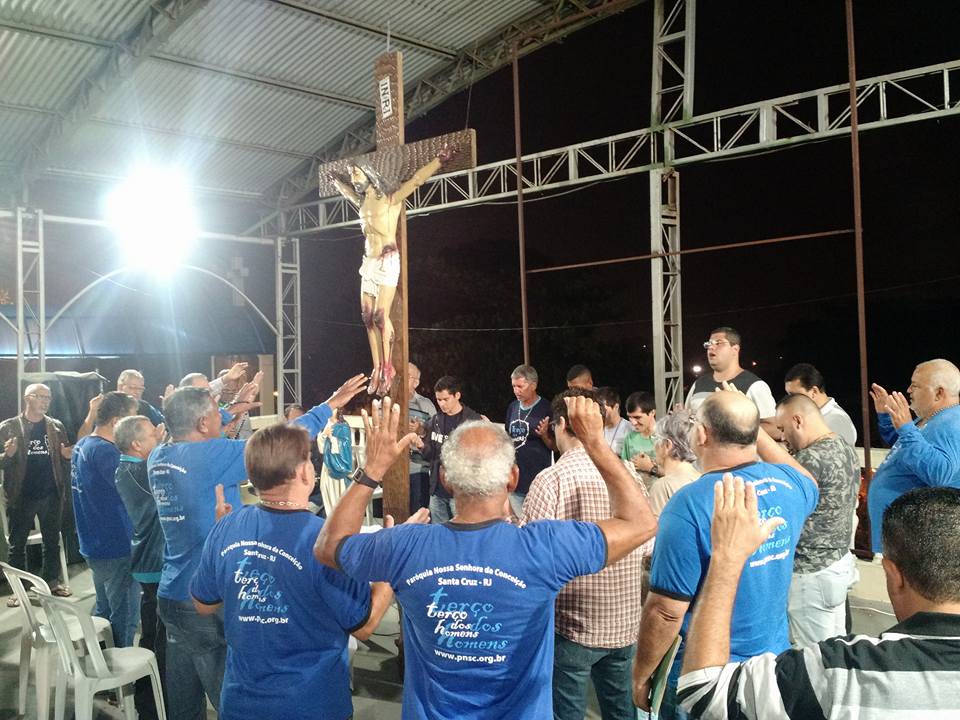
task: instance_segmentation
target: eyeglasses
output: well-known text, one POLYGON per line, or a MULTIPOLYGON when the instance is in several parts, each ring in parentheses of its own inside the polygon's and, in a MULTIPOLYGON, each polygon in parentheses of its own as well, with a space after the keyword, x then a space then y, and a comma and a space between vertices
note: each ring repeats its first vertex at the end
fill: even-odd
POLYGON ((53 400, 51 395, 41 395, 34 393, 30 393, 27 397, 39 400, 44 400, 49 401, 53 400))
POLYGON ((725 343, 733 345, 729 340, 725 339, 709 339, 703 343, 703 348, 708 349, 719 346, 725 343))

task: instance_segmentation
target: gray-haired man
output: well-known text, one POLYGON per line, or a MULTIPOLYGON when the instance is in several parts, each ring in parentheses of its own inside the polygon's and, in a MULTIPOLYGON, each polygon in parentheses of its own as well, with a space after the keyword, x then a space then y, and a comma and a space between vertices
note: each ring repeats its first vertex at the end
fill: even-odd
MULTIPOLYGON (((204 541, 215 521, 216 485, 222 485, 225 501, 234 506, 240 506, 239 483, 247 477, 244 462, 245 441, 222 438, 220 410, 209 390, 201 387, 180 387, 163 404, 167 425, 173 441, 159 446, 149 455, 147 471, 165 539, 165 555, 158 592, 158 612, 168 632, 166 687, 172 689, 168 711, 169 720, 194 720, 205 712, 204 694, 218 708, 226 654, 222 623, 217 616, 199 616, 189 595, 189 584, 198 566, 204 541)), ((365 377, 359 375, 350 379, 326 401, 292 422, 305 426, 313 438, 324 428, 334 409, 342 406, 364 387, 365 377)), ((251 408, 257 385, 255 381, 244 386, 238 393, 239 404, 232 407, 239 413, 251 408)))
POLYGON ((551 464, 554 443, 549 433, 549 422, 551 414, 551 403, 537 394, 538 380, 537 370, 529 365, 519 365, 511 372, 511 386, 516 399, 507 408, 504 426, 514 445, 516 452, 516 463, 519 470, 518 484, 510 496, 510 503, 514 514, 518 517, 522 514, 522 506, 531 484, 539 472, 551 464))
POLYGON ((655 534, 656 522, 631 473, 605 443, 598 404, 585 397, 568 398, 570 423, 606 482, 613 517, 598 523, 544 520, 519 528, 506 522, 508 495, 520 478, 512 440, 502 429, 486 421, 464 422, 443 444, 444 481, 454 496, 457 515, 445 525, 406 525, 372 534, 360 534, 361 522, 372 493, 395 460, 409 448, 415 434, 396 441, 401 412, 387 398, 366 420, 368 464, 343 497, 317 539, 315 555, 321 561, 359 580, 389 581, 403 610, 405 646, 404 716, 449 719, 480 715, 504 720, 552 716, 551 676, 553 661, 553 604, 559 590, 575 577, 596 572, 626 555, 655 534))
MULTIPOLYGON (((22 569, 26 568, 26 541, 34 525, 34 518, 39 517, 43 543, 43 562, 41 574, 56 595, 67 596, 71 593, 60 584, 60 572, 57 560, 60 550, 60 536, 65 479, 63 460, 70 457, 66 431, 60 421, 46 415, 52 399, 51 388, 42 384, 32 384, 24 390, 22 414, 0 422, 0 468, 3 472, 3 489, 6 499, 9 522, 9 564, 22 569)), ((8 604, 16 604, 15 597, 8 604)))

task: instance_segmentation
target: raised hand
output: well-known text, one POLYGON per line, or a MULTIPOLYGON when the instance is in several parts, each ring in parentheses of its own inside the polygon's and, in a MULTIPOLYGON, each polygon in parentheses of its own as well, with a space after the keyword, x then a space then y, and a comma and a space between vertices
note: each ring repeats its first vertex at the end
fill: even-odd
POLYGON ((232 504, 226 502, 224 494, 224 488, 223 484, 217 484, 215 487, 215 495, 216 499, 215 510, 215 516, 217 522, 232 511, 232 504))
POLYGON ((889 412, 886 408, 890 397, 886 390, 878 384, 875 383, 871 385, 870 391, 870 395, 873 400, 874 405, 874 409, 877 414, 883 414, 889 412))
POLYGON ((234 364, 228 371, 223 378, 225 382, 229 381, 236 382, 245 379, 246 373, 246 369, 248 366, 248 362, 240 362, 234 364))
POLYGON ((368 377, 362 374, 358 374, 348 379, 330 396, 326 402, 329 407, 334 410, 341 408, 347 404, 350 400, 364 389, 368 377))
POLYGON ((909 400, 901 393, 896 391, 887 396, 884 412, 888 413, 895 427, 898 429, 911 422, 913 418, 911 412, 909 400))
POLYGON ((17 450, 17 438, 11 437, 5 441, 4 446, 4 454, 8 457, 14 456, 17 450))
MULTIPOLYGON (((416 433, 409 433, 397 440, 400 417, 400 407, 394 404, 388 395, 382 401, 374 400, 369 414, 364 410, 362 416, 366 432, 366 454, 365 473, 374 480, 381 481, 389 468, 410 446, 417 438, 416 433)), ((362 389, 361 385, 357 390, 362 389)))
POLYGON ((584 396, 564 397, 567 407, 571 428, 578 439, 585 445, 596 443, 606 444, 603 434, 603 414, 599 404, 593 400, 584 396))
POLYGON ((89 400, 88 407, 88 415, 93 418, 96 414, 98 409, 104 398, 104 394, 100 393, 89 400))
POLYGON ((781 517, 772 517, 760 523, 758 519, 758 507, 756 493, 753 484, 745 484, 742 478, 733 476, 730 472, 724 474, 722 480, 715 483, 715 493, 713 519, 711 528, 712 560, 743 564, 773 533, 779 527, 787 522, 781 517))
POLYGON ((165 388, 163 395, 159 396, 161 403, 161 408, 166 399, 175 392, 176 388, 173 384, 168 384, 165 388))
POLYGON ((252 381, 244 384, 237 393, 235 399, 235 403, 248 403, 253 402, 259 393, 263 374, 262 371, 257 373, 252 381))
POLYGON ((731 392, 742 395, 746 395, 742 391, 730 382, 726 381, 721 381, 721 387, 716 390, 717 392, 722 391, 727 392, 731 392))

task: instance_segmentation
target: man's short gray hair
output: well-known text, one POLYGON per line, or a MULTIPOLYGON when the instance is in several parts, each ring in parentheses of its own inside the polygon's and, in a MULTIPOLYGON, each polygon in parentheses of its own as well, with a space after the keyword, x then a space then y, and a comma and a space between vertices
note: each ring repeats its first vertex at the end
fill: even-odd
POLYGON ((929 383, 935 388, 942 387, 948 396, 955 397, 960 396, 960 371, 954 363, 944 359, 934 359, 918 364, 917 369, 924 368, 929 372, 929 383))
POLYGON ((538 383, 538 374, 536 369, 530 365, 523 364, 516 367, 511 374, 511 381, 522 377, 530 383, 534 384, 538 383))
POLYGON ((122 371, 118 377, 118 385, 124 384, 133 378, 143 381, 144 377, 142 373, 135 369, 127 369, 122 371))
POLYGON ((194 386, 194 381, 200 379, 207 381, 208 377, 202 373, 196 372, 194 373, 190 373, 182 378, 178 386, 181 388, 194 386))
POLYGON ((148 417, 141 415, 134 415, 125 417, 118 421, 114 429, 115 443, 121 452, 127 454, 135 441, 143 439, 149 429, 153 427, 148 417), (147 427, 141 426, 141 422, 147 422, 147 427))
POLYGON ((512 469, 515 463, 515 451, 513 442, 501 426, 482 420, 463 422, 442 445, 441 458, 447 483, 455 496, 488 496, 504 490, 509 481, 512 469))
POLYGON ((679 409, 671 412, 656 422, 655 435, 661 440, 670 440, 672 445, 668 453, 671 458, 678 460, 693 463, 696 459, 690 441, 690 430, 693 425, 696 415, 694 411, 689 409, 679 409))
POLYGON ((172 393, 163 403, 163 410, 167 428, 173 438, 178 439, 186 435, 195 429, 200 419, 210 412, 213 399, 208 389, 196 387, 181 387, 172 393))

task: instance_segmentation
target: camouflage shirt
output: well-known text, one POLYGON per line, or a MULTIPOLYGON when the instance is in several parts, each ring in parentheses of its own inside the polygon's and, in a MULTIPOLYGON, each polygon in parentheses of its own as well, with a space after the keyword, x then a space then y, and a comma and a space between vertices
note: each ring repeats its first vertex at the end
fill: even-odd
POLYGON ((796 460, 813 475, 819 487, 820 497, 816 510, 806 519, 795 553, 794 572, 806 574, 820 571, 843 557, 849 549, 853 515, 856 505, 860 481, 859 462, 852 447, 837 435, 831 435, 816 441, 796 454, 796 460))

